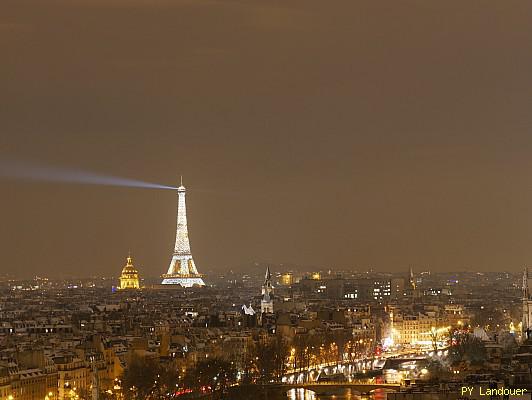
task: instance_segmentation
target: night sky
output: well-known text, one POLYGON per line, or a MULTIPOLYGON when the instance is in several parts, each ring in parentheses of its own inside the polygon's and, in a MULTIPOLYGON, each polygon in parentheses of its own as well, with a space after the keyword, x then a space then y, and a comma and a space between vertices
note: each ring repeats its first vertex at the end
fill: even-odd
MULTIPOLYGON (((532 261, 532 3, 528 1, 394 1, 108 0, 1 0, 0 5, 0 158, 174 185, 182 173, 186 187, 191 246, 199 271, 221 271, 255 262, 290 263, 306 266, 406 271, 411 264, 416 270, 518 270, 532 261)), ((130 250, 143 276, 166 273, 175 237, 176 193, 172 191, 53 183, 0 179, 0 274, 61 276, 118 275, 130 250)))

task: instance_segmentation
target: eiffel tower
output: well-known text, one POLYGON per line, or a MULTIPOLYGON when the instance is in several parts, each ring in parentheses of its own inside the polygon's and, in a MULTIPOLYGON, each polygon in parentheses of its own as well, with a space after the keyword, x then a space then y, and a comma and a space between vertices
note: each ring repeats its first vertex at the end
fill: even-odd
POLYGON ((168 285, 181 285, 182 287, 205 286, 203 279, 204 275, 199 274, 193 259, 191 252, 188 234, 185 197, 186 191, 181 178, 181 186, 177 189, 178 197, 177 224, 176 240, 173 255, 168 270, 167 274, 162 275, 163 280, 161 284, 168 285))

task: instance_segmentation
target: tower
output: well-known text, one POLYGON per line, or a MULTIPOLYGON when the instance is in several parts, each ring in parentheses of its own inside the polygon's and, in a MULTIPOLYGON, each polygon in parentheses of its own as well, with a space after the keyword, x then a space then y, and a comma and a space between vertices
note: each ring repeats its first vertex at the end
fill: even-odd
POLYGON ((162 276, 163 278, 162 284, 167 285, 180 285, 184 287, 191 287, 195 285, 200 286, 206 286, 202 279, 203 275, 198 272, 192 257, 189 240, 188 233, 185 198, 186 190, 182 183, 177 190, 178 198, 177 221, 177 227, 175 245, 173 255, 167 273, 162 276))
POLYGON ((523 306, 522 323, 522 330, 524 334, 523 337, 527 339, 532 337, 532 298, 530 288, 532 282, 532 278, 529 273, 528 268, 529 267, 525 267, 523 274, 522 283, 522 290, 523 294, 522 301, 523 306))
POLYGON ((133 265, 132 261, 132 257, 128 254, 127 262, 122 271, 121 275, 119 279, 120 283, 120 289, 139 289, 140 285, 139 284, 139 275, 137 269, 133 265))
POLYGON ((409 269, 408 286, 406 291, 409 296, 411 301, 412 301, 412 304, 416 303, 421 297, 421 293, 418 287, 417 287, 415 275, 412 267, 411 265, 409 269))
POLYGON ((410 266, 409 271, 409 282, 410 288, 412 291, 413 293, 416 289, 416 284, 413 270, 412 266, 410 266))
POLYGON ((261 312, 262 314, 267 313, 273 313, 273 287, 271 281, 271 275, 269 265, 266 270, 265 276, 265 280, 262 286, 261 312))

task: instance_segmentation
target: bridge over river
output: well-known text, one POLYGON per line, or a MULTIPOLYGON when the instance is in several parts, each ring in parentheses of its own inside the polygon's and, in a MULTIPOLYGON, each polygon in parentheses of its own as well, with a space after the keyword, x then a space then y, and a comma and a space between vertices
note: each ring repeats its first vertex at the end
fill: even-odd
POLYGON ((289 383, 265 385, 267 386, 269 391, 281 392, 285 392, 291 389, 297 389, 301 388, 313 391, 317 394, 329 394, 339 390, 349 388, 361 394, 368 394, 378 389, 383 389, 393 391, 397 391, 401 388, 399 384, 373 383, 347 382, 306 382, 308 383, 289 384, 289 383))

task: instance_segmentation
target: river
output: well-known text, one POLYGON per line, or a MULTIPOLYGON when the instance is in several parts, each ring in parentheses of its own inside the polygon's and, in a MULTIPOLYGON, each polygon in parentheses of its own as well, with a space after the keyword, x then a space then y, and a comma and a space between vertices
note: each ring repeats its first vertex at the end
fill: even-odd
POLYGON ((386 394, 383 390, 379 389, 369 396, 365 395, 360 395, 356 392, 349 389, 340 389, 332 393, 325 395, 317 395, 311 391, 303 389, 292 389, 287 394, 287 398, 271 399, 274 400, 341 400, 386 400, 386 394))

